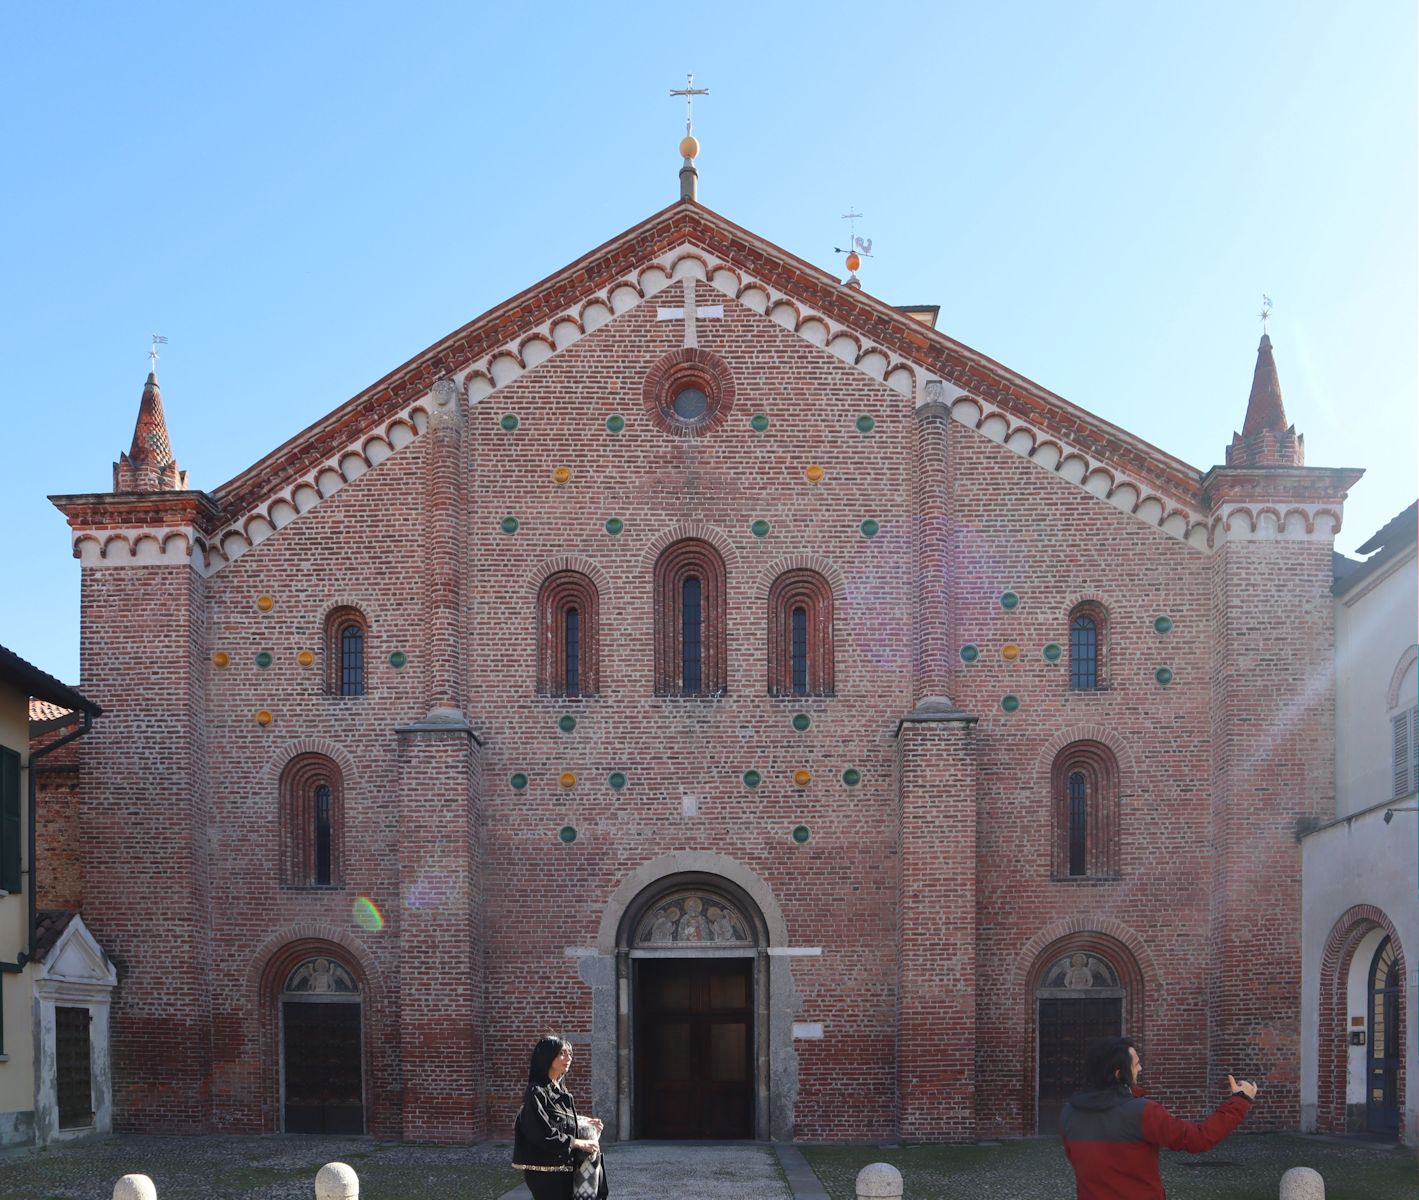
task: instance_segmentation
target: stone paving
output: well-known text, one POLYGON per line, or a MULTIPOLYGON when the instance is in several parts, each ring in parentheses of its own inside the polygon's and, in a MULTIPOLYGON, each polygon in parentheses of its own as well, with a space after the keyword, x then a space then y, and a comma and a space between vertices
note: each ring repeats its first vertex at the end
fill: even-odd
MULTIPOLYGON (((606 1149, 607 1176, 611 1197, 620 1200, 799 1200, 789 1185, 773 1147, 739 1143, 689 1145, 652 1142, 609 1144, 606 1149)), ((530 1194, 522 1185, 506 1193, 502 1200, 529 1200, 530 1194)))

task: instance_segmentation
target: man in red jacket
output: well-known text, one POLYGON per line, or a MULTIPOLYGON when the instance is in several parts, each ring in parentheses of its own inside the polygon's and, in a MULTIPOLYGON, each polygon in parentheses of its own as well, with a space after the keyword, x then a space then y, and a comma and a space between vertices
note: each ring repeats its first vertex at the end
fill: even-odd
POLYGON ((1257 1092, 1256 1084, 1227 1077, 1231 1095, 1204 1121, 1198 1125, 1173 1117, 1162 1105, 1144 1098, 1143 1088, 1136 1086, 1142 1065, 1132 1040, 1115 1036, 1091 1044, 1086 1057, 1086 1088, 1074 1094, 1062 1110, 1060 1126, 1065 1152, 1075 1172, 1078 1200, 1165 1200, 1158 1164, 1158 1147, 1197 1153, 1210 1149, 1238 1127, 1257 1092))

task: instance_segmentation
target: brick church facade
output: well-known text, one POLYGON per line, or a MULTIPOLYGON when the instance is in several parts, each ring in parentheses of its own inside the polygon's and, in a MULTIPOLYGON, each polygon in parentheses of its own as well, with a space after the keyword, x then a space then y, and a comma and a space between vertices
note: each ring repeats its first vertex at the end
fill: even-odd
POLYGON ((107 493, 59 496, 82 567, 82 688, 107 714, 76 747, 77 787, 47 791, 50 904, 76 906, 119 970, 112 1017, 114 1127, 155 1132, 337 1130, 452 1142, 507 1136, 535 1035, 553 1028, 579 1044, 572 1088, 614 1136, 971 1140, 1048 1129, 1087 1036, 1120 1029, 1141 1041, 1154 1095, 1198 1113, 1229 1070, 1264 1083, 1257 1126, 1297 1127, 1300 1101, 1300 827, 1333 810, 1332 539, 1357 471, 1308 467, 1284 413, 1269 340, 1263 338, 1244 428, 1204 473, 937 332, 928 312, 893 309, 685 198, 455 332, 210 493, 189 489, 168 442, 156 377, 144 388, 137 431, 107 493))

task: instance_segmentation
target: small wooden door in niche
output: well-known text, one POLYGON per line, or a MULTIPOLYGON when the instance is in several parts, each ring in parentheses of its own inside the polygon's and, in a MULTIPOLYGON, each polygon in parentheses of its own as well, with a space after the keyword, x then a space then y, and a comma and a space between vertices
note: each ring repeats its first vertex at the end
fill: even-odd
POLYGON ((1077 951, 1059 958, 1049 969, 1037 994, 1038 1078, 1037 1132, 1056 1133, 1060 1110, 1071 1094, 1083 1087, 1084 1062, 1088 1047, 1096 1039, 1122 1035, 1124 994, 1114 967, 1101 957, 1077 951))
POLYGON ((362 1007, 357 984, 349 971, 331 958, 318 957, 304 961, 291 972, 281 996, 283 1112, 283 1129, 289 1133, 359 1134, 364 1132, 362 1030, 362 1007))

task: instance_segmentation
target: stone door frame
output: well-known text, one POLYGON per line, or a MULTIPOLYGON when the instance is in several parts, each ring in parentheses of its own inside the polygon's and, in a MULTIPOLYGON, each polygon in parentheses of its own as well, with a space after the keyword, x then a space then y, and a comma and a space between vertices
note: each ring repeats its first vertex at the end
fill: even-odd
POLYGON ((653 860, 630 874, 610 897, 603 912, 595 950, 579 951, 581 976, 592 989, 592 1085, 594 1109, 606 1122, 605 1137, 628 1141, 632 1136, 634 995, 633 960, 643 956, 711 957, 754 956, 756 1101, 755 1138, 792 1141, 799 1066, 793 1040, 793 1016, 799 1001, 793 986, 786 925, 780 908, 768 885, 746 867, 726 855, 708 852, 679 852, 653 860), (640 916, 649 905, 667 892, 687 884, 721 892, 756 924, 757 947, 730 950, 670 948, 632 948, 628 943, 640 916))

